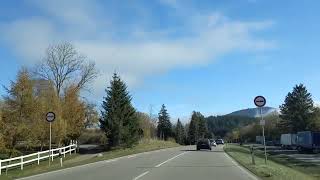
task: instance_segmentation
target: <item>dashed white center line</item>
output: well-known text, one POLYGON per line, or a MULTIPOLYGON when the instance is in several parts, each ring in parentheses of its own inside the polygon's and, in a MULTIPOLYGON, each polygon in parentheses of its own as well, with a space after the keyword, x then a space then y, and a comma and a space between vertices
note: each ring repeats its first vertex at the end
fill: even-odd
POLYGON ((142 177, 149 173, 149 171, 147 171, 143 173, 133 179, 133 180, 137 180, 142 177))
POLYGON ((184 152, 182 153, 177 155, 159 164, 155 166, 157 168, 166 163, 174 159, 187 153, 189 152, 184 152))

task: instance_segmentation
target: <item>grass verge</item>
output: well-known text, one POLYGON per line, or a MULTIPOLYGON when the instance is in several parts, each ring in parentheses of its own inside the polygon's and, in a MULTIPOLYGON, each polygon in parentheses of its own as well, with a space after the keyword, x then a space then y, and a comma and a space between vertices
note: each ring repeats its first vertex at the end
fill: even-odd
POLYGON ((60 162, 58 158, 53 161, 50 167, 48 165, 48 160, 40 162, 40 165, 32 164, 24 166, 24 170, 16 169, 9 170, 7 175, 5 175, 5 171, 3 169, 0 179, 7 180, 24 177, 56 170, 77 166, 86 164, 115 158, 133 154, 161 149, 175 147, 180 146, 174 142, 168 141, 150 140, 148 141, 142 141, 137 145, 131 148, 117 149, 109 151, 103 153, 102 152, 103 156, 99 157, 92 155, 89 158, 88 155, 81 155, 77 154, 67 155, 63 160, 63 167, 60 167, 60 162))
POLYGON ((250 152, 248 148, 237 146, 239 145, 230 145, 225 146, 224 149, 227 154, 228 154, 240 164, 256 175, 262 179, 269 180, 308 180, 319 179, 319 177, 316 177, 311 174, 307 173, 307 171, 303 172, 288 166, 288 164, 284 165, 276 161, 274 161, 276 157, 273 157, 267 161, 266 165, 264 161, 263 154, 260 153, 262 152, 256 152, 259 153, 255 157, 255 159, 256 165, 252 165, 252 161, 250 152))

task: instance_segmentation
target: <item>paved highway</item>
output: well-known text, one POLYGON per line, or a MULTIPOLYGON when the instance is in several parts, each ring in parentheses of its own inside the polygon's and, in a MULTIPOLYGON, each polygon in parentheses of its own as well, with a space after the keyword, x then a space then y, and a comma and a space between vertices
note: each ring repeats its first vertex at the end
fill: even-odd
POLYGON ((258 179, 239 166, 230 158, 224 153, 221 146, 215 148, 211 151, 195 151, 195 146, 187 146, 144 153, 124 157, 95 163, 86 165, 29 177, 22 179, 29 180, 99 180, 174 180, 224 180, 228 180, 235 179, 239 180, 258 179))

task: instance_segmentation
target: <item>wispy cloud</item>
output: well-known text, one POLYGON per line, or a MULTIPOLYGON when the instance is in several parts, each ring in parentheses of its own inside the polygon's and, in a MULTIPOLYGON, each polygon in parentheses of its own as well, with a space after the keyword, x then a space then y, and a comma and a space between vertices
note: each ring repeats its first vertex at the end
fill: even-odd
MULTIPOLYGON (((33 17, 27 17, 9 22, 1 23, 1 33, 8 44, 27 62, 33 62, 39 60, 47 45, 61 41, 72 41, 80 51, 96 62, 102 74, 94 84, 94 94, 101 95, 105 86, 106 81, 115 70, 132 86, 138 85, 146 76, 158 73, 162 73, 175 68, 189 67, 211 63, 218 57, 236 51, 254 52, 274 48, 274 42, 259 37, 254 33, 273 27, 273 22, 268 20, 253 22, 240 21, 231 19, 219 12, 204 13, 200 11, 192 12, 186 17, 174 16, 177 25, 155 28, 156 22, 148 21, 148 23, 133 20, 127 25, 128 20, 119 23, 114 23, 114 16, 107 16, 103 11, 102 5, 95 1, 84 0, 78 1, 47 1, 33 0, 31 5, 38 7, 45 15, 37 18, 33 17)), ((164 3, 177 8, 184 9, 176 0, 165 0, 164 3)))

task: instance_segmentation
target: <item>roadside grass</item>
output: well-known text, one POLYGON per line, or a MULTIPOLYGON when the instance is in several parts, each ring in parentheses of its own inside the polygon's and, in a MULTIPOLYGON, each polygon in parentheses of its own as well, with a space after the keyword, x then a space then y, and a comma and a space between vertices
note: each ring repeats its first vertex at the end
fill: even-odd
POLYGON ((16 169, 12 169, 8 170, 7 176, 5 170, 2 170, 2 174, 0 177, 1 180, 9 180, 24 177, 30 176, 43 173, 62 169, 72 167, 105 160, 111 159, 128 155, 134 154, 161 149, 175 147, 180 146, 174 142, 169 141, 149 140, 145 140, 131 148, 123 148, 115 149, 101 153, 104 155, 100 157, 93 155, 88 158, 83 158, 85 155, 74 154, 65 156, 67 157, 63 159, 63 167, 60 167, 60 162, 59 158, 55 158, 50 167, 48 165, 48 160, 41 161, 39 165, 36 163, 24 166, 24 170, 20 170, 20 168, 16 169))
POLYGON ((252 161, 250 152, 249 148, 241 147, 238 145, 233 145, 229 144, 223 148, 227 154, 228 154, 240 164, 256 175, 262 179, 269 180, 307 180, 320 179, 316 174, 316 168, 319 174, 320 168, 315 166, 310 167, 306 166, 304 167, 304 171, 301 171, 301 169, 292 168, 295 164, 287 160, 285 160, 275 156, 270 156, 266 165, 264 159, 263 152, 259 151, 255 152, 255 161, 256 165, 252 165, 252 161))

